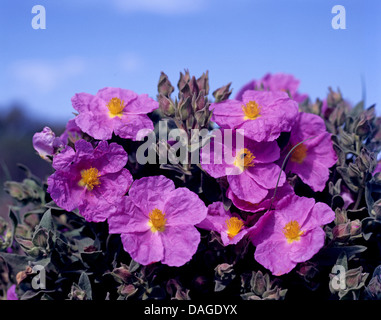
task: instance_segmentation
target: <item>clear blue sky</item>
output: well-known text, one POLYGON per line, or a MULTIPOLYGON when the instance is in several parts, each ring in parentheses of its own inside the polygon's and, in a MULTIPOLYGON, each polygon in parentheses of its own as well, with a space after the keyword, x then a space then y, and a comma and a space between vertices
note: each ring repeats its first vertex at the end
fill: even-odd
POLYGON ((262 77, 267 72, 282 72, 291 73, 301 81, 300 91, 309 94, 313 100, 317 97, 324 98, 330 85, 335 89, 339 87, 347 99, 355 103, 361 100, 364 86, 367 106, 376 103, 381 115, 381 1, 317 0, 234 0, 45 0, 2 0, 0 10, 0 112, 4 111, 13 102, 23 103, 30 115, 45 119, 47 124, 72 118, 71 97, 78 92, 96 93, 98 89, 109 86, 126 88, 155 97, 157 82, 161 71, 167 72, 173 84, 177 83, 179 72, 187 68, 197 77, 209 69, 211 91, 231 81, 235 92, 249 80, 262 77), (34 30, 31 25, 33 5, 42 4, 46 10, 46 30, 34 30), (342 4, 346 10, 346 30, 334 30, 331 25, 333 5, 342 4))

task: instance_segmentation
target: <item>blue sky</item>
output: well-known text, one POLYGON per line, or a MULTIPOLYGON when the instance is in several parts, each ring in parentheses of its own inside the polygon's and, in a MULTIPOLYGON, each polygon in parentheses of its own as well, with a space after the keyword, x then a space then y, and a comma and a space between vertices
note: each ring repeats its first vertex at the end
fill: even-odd
POLYGON ((300 91, 309 94, 312 99, 325 97, 329 86, 335 89, 340 88, 345 98, 355 103, 361 100, 364 88, 368 107, 375 102, 381 115, 381 1, 281 0, 139 0, 2 0, 0 14, 0 112, 4 111, 13 102, 24 104, 29 115, 43 119, 47 125, 72 118, 71 97, 78 92, 96 93, 101 87, 112 86, 126 88, 155 97, 157 83, 161 71, 167 73, 173 84, 177 83, 179 72, 187 68, 193 75, 200 76, 205 70, 209 70, 211 91, 231 81, 235 93, 249 80, 261 77, 268 72, 280 72, 291 73, 301 81, 300 91), (346 30, 334 30, 331 25, 333 5, 342 4, 346 10, 346 30), (33 6, 39 4, 46 8, 46 30, 34 30, 31 25, 33 6))

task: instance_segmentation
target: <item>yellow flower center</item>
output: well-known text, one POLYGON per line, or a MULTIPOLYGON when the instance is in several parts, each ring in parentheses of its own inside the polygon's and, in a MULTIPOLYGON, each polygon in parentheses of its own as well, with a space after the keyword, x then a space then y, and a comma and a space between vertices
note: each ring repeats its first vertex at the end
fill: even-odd
POLYGON ((299 241, 300 240, 300 236, 304 234, 304 231, 301 231, 300 228, 298 221, 292 220, 291 221, 287 223, 283 229, 283 232, 286 238, 288 243, 291 243, 295 241, 299 241))
POLYGON ((227 230, 228 237, 231 239, 235 237, 241 230, 244 224, 244 222, 240 219, 236 217, 231 217, 231 218, 226 220, 227 230))
POLYGON ((116 97, 113 97, 107 104, 107 106, 109 110, 109 115, 112 119, 113 118, 117 115, 120 119, 122 117, 123 111, 125 107, 124 102, 124 101, 116 97))
POLYGON ((148 224, 150 227, 152 232, 160 231, 161 232, 165 230, 165 227, 167 219, 165 219, 165 214, 160 210, 156 208, 149 213, 149 219, 148 224))
POLYGON ((293 162, 299 163, 299 164, 303 163, 303 162, 307 155, 307 147, 302 143, 295 148, 292 153, 291 156, 290 160, 293 162))
POLYGON ((261 107, 259 107, 258 103, 254 101, 250 101, 241 107, 244 113, 244 120, 254 120, 260 117, 260 111, 261 107))
POLYGON ((235 160, 233 164, 241 169, 241 171, 243 171, 249 167, 250 167, 254 166, 254 162, 255 156, 246 148, 242 148, 238 153, 235 158, 235 160))
POLYGON ((91 167, 90 169, 84 170, 81 171, 81 180, 79 181, 79 185, 81 186, 85 186, 89 191, 93 190, 94 186, 98 186, 101 184, 100 183, 99 179, 100 175, 99 171, 95 168, 91 167))

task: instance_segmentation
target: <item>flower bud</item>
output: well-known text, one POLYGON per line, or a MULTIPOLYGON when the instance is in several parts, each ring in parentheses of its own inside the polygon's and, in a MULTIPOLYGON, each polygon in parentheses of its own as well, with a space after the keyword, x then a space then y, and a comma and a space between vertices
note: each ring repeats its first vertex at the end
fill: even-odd
POLYGON ((351 221, 350 226, 350 235, 353 236, 359 235, 361 232, 361 221, 358 219, 351 221))
POLYGON ((49 156, 53 156, 57 151, 60 147, 63 147, 63 144, 61 140, 55 136, 55 133, 48 127, 44 127, 44 129, 40 132, 35 133, 32 140, 33 140, 33 146, 40 156, 42 158, 45 160, 51 160, 47 157, 49 156))
POLYGON ((159 95, 162 95, 166 97, 169 97, 174 90, 174 88, 169 80, 167 76, 164 72, 161 72, 161 73, 158 84, 158 89, 159 95))
POLYGON ((205 95, 207 96, 209 93, 209 84, 208 71, 204 72, 201 77, 197 79, 197 83, 199 90, 203 90, 205 95))
POLYGON ((185 121, 189 116, 192 113, 191 98, 189 97, 185 99, 186 100, 181 99, 178 104, 180 120, 185 121))
POLYGON ((348 240, 350 236, 351 227, 351 223, 349 222, 348 222, 344 224, 340 224, 334 227, 332 231, 334 238, 339 241, 343 241, 344 242, 348 240))
POLYGON ((172 100, 164 95, 163 94, 159 94, 158 97, 159 107, 162 113, 167 116, 170 117, 174 116, 175 112, 175 106, 172 100))
POLYGON ((228 99, 232 91, 230 88, 231 83, 230 83, 226 85, 217 89, 213 92, 213 95, 215 99, 215 102, 220 102, 228 99))

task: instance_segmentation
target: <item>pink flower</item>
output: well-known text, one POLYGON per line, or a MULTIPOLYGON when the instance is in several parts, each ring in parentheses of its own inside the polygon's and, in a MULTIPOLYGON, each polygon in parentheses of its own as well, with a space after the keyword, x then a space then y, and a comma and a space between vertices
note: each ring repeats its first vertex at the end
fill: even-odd
POLYGON ((242 97, 245 91, 250 90, 266 90, 275 92, 282 91, 287 92, 292 96, 290 97, 298 103, 301 103, 308 98, 308 94, 300 94, 298 91, 300 81, 296 79, 293 75, 281 73, 272 74, 268 73, 262 79, 258 80, 253 80, 243 86, 237 94, 236 97, 237 100, 242 100, 242 97))
POLYGON ((108 218, 110 234, 120 234, 124 249, 133 259, 141 264, 146 265, 159 261, 170 266, 181 266, 190 261, 197 249, 200 239, 200 234, 194 226, 204 220, 207 214, 207 208, 197 195, 186 188, 175 188, 173 181, 163 176, 151 176, 135 180, 129 191, 129 195, 124 198, 118 207, 118 211, 108 218))
POLYGON ((153 123, 146 114, 158 108, 158 102, 150 98, 145 94, 139 95, 129 90, 117 88, 106 87, 98 91, 96 95, 85 93, 76 94, 72 99, 73 108, 80 113, 75 119, 76 123, 81 130, 96 139, 103 140, 111 139, 113 133, 125 139, 140 140, 153 130, 153 123))
POLYGON ((329 168, 333 166, 337 160, 336 152, 334 151, 330 133, 326 129, 325 124, 323 119, 316 115, 302 112, 300 112, 291 133, 289 144, 285 149, 283 153, 283 159, 288 152, 295 146, 306 139, 311 138, 295 148, 288 160, 285 170, 287 172, 292 172, 298 175, 302 181, 311 187, 315 191, 323 191, 325 187, 326 183, 329 178, 329 168))
POLYGON ((236 244, 247 234, 247 230, 245 226, 245 222, 237 215, 232 215, 229 211, 225 210, 224 206, 222 202, 215 202, 208 206, 208 213, 206 218, 200 223, 196 226, 202 229, 215 231, 220 234, 222 242, 226 246, 232 244, 236 244))
POLYGON ((41 158, 45 159, 49 159, 49 156, 53 156, 54 154, 58 152, 58 150, 64 146, 62 142, 49 127, 44 127, 42 131, 34 134, 32 140, 34 149, 37 151, 41 158))
POLYGON ((278 160, 280 151, 276 142, 257 142, 247 139, 244 140, 243 148, 239 147, 235 144, 237 134, 233 132, 232 143, 230 146, 226 141, 226 137, 232 134, 224 133, 224 143, 218 140, 211 140, 210 145, 207 145, 202 148, 201 165, 206 172, 215 178, 226 176, 229 183, 229 187, 231 191, 238 199, 253 203, 258 203, 264 199, 268 194, 270 189, 275 189, 280 172, 281 176, 279 182, 279 186, 283 185, 286 179, 285 175, 274 161, 278 160), (232 158, 229 160, 227 155, 232 158))
POLYGON ((254 256, 256 261, 268 269, 275 275, 281 275, 289 272, 299 263, 304 262, 310 259, 323 247, 325 240, 325 231, 320 227, 331 222, 335 219, 335 214, 329 206, 324 203, 316 203, 313 198, 300 197, 295 195, 289 195, 278 202, 274 210, 264 214, 250 230, 250 237, 252 242, 256 247, 254 256))
POLYGON ((132 182, 132 177, 129 171, 123 167, 126 165, 128 156, 123 147, 115 143, 108 144, 106 141, 101 141, 94 149, 91 143, 79 139, 75 144, 75 150, 68 146, 59 154, 53 158, 53 168, 57 170, 48 179, 48 191, 56 204, 67 211, 71 211, 78 208, 80 213, 88 221, 100 222, 105 220, 111 213, 116 211, 116 207, 115 203, 126 194, 128 189, 132 182))
POLYGON ((221 128, 234 129, 243 129, 245 137, 258 141, 272 141, 279 137, 282 132, 289 132, 293 125, 298 112, 298 105, 295 101, 291 100, 286 92, 275 92, 247 90, 242 97, 242 101, 236 100, 228 100, 217 103, 213 103, 210 108, 213 112, 211 120, 217 123, 221 128))

